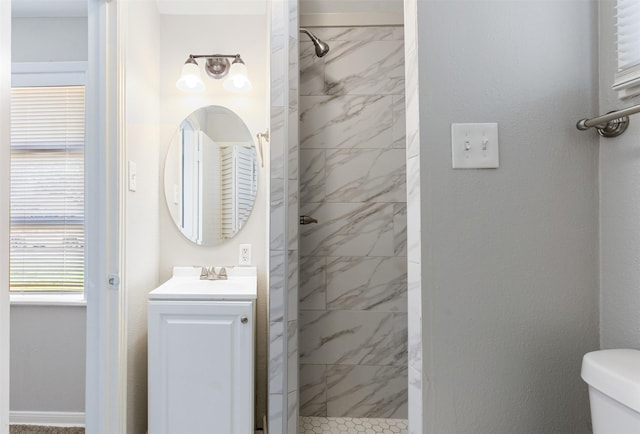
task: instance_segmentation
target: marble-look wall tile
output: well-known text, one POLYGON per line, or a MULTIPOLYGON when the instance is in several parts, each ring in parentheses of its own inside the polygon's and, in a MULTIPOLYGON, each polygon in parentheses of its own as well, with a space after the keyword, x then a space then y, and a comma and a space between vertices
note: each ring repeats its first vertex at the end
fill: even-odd
POLYGON ((288 45, 289 53, 288 75, 289 95, 289 109, 293 110, 297 110, 298 106, 298 97, 299 75, 300 71, 298 53, 298 36, 297 31, 289 35, 288 45))
POLYGON ((300 148, 337 148, 341 149, 358 148, 390 148, 393 142, 392 126, 393 122, 392 107, 393 101, 392 96, 380 95, 345 95, 336 97, 320 96, 300 96, 300 148))
POLYGON ((287 240, 287 248, 290 250, 298 250, 299 244, 299 217, 300 213, 299 204, 299 189, 297 180, 287 180, 288 189, 287 194, 287 240))
POLYGON ((404 149, 332 149, 326 151, 325 186, 326 191, 325 202, 406 202, 406 191, 405 186, 406 176, 405 171, 406 165, 404 149))
MULTIPOLYGON (((278 50, 284 49, 285 48, 284 44, 286 27, 289 24, 285 18, 289 14, 289 10, 285 10, 290 2, 286 0, 271 0, 271 15, 270 42, 271 40, 270 48, 272 52, 278 50)), ((274 64, 273 59, 271 59, 271 63, 274 64)), ((270 78, 273 80, 273 76, 270 78)))
POLYGON ((284 402, 283 403, 284 395, 282 394, 274 393, 270 393, 268 399, 269 404, 268 407, 268 432, 278 434, 286 432, 283 431, 285 427, 283 418, 284 416, 283 412, 284 402))
POLYGON ((285 221, 285 202, 284 179, 271 179, 270 204, 270 249, 277 251, 285 251, 285 233, 286 229, 283 223, 285 221))
POLYGON ((287 287, 287 320, 290 321, 297 320, 298 314, 299 286, 299 256, 297 250, 290 250, 287 254, 288 267, 287 265, 288 272, 287 287))
POLYGON ((331 310, 364 310, 390 312, 407 312, 407 267, 406 258, 402 257, 327 257, 327 281, 326 285, 327 297, 327 308, 331 310))
POLYGON ((423 400, 423 386, 421 370, 414 369, 413 367, 408 367, 408 408, 409 434, 424 434, 428 431, 423 431, 423 419, 424 415, 423 400))
POLYGON ((299 147, 298 116, 298 2, 274 0, 270 2, 270 50, 270 80, 271 112, 270 127, 271 137, 268 156, 270 163, 270 231, 269 238, 270 248, 269 277, 270 281, 269 308, 269 378, 268 383, 269 431, 275 434, 296 433, 290 429, 297 417, 297 309, 298 279, 297 274, 298 224, 298 151, 299 147))
POLYGON ((392 40, 401 41, 404 39, 401 33, 399 37, 397 30, 400 27, 384 26, 371 26, 369 27, 326 27, 314 28, 313 31, 316 36, 325 41, 388 41, 392 40))
POLYGON ((327 413, 334 416, 389 418, 407 418, 408 391, 407 366, 367 366, 333 365, 327 368, 327 413))
MULTIPOLYGON (((286 67, 284 63, 286 58, 286 52, 284 48, 285 47, 279 48, 272 47, 270 67, 271 83, 271 90, 270 95, 271 107, 285 107, 285 96, 287 95, 286 88, 287 84, 285 81, 285 75, 286 67)), ((279 41, 284 38, 283 37, 279 36, 271 39, 279 41)))
POLYGON ((394 229, 394 252, 396 256, 407 256, 407 206, 406 202, 394 204, 394 219, 393 223, 394 229))
POLYGON ((343 364, 400 365, 406 364, 407 356, 407 315, 403 313, 370 312, 354 311, 300 311, 300 362, 308 364, 343 364))
POLYGON ((419 155, 420 149, 420 143, 419 126, 420 120, 419 97, 419 74, 416 29, 412 26, 407 26, 405 30, 407 31, 406 40, 405 60, 406 82, 406 100, 405 102, 407 157, 411 158, 419 155))
POLYGON ((325 62, 325 93, 332 95, 358 94, 365 95, 404 95, 404 46, 403 41, 334 41, 325 62))
POLYGON ((269 308, 270 316, 269 318, 271 322, 282 322, 284 319, 284 313, 286 302, 285 267, 285 252, 281 251, 270 251, 269 272, 270 276, 269 285, 269 308))
POLYGON ((300 416, 327 416, 327 412, 326 369, 325 365, 300 364, 299 380, 300 384, 300 416))
POLYGON ((325 155, 326 151, 321 149, 302 149, 300 152, 300 172, 302 175, 300 181, 300 201, 305 203, 316 202, 320 202, 324 201, 325 195, 325 155))
POLYGON ((288 322, 287 331, 287 391, 290 392, 298 390, 298 322, 295 320, 288 322))
POLYGON ((269 334, 270 338, 269 347, 269 389, 270 393, 283 394, 284 373, 285 371, 284 358, 285 347, 284 340, 285 339, 284 332, 284 324, 281 320, 276 322, 270 321, 269 326, 269 334))
POLYGON ((406 133, 405 135, 406 127, 405 102, 405 95, 394 95, 392 98, 393 103, 392 108, 392 148, 405 149, 406 147, 406 133))
POLYGON ((394 366, 400 366, 404 367, 408 366, 408 314, 406 313, 394 313, 393 323, 395 348, 399 356, 394 366))
POLYGON ((408 262, 421 263, 421 237, 420 228, 421 222, 420 193, 420 155, 407 159, 407 252, 408 262))
POLYGON ((400 40, 404 41, 404 26, 394 26, 393 28, 392 26, 393 32, 392 40, 400 40))
POLYGON ((409 327, 408 330, 408 366, 420 370, 422 366, 422 302, 421 279, 421 264, 408 263, 408 288, 407 292, 408 304, 408 313, 407 318, 409 327))
POLYGON ((421 255, 421 238, 420 169, 420 143, 419 124, 420 120, 419 97, 419 69, 417 43, 418 39, 417 16, 418 0, 404 0, 404 12, 406 95, 405 103, 407 160, 407 213, 407 230, 410 243, 407 254, 408 258, 408 287, 409 311, 408 315, 409 329, 409 408, 409 434, 431 434, 430 425, 423 422, 430 404, 424 401, 428 387, 424 381, 423 362, 423 348, 428 348, 428 343, 423 342, 427 337, 423 335, 422 320, 421 255))
POLYGON ((298 38, 299 36, 299 1, 287 1, 288 13, 288 32, 291 37, 298 38))
POLYGON ((326 257, 322 256, 302 256, 300 259, 300 277, 299 300, 299 309, 304 310, 326 310, 326 257))
POLYGON ((299 411, 298 391, 297 390, 288 393, 287 398, 287 434, 297 434, 299 411))
POLYGON ((406 123, 406 136, 405 140, 406 144, 407 158, 412 158, 418 156, 420 153, 419 114, 419 110, 417 96, 409 97, 408 96, 405 104, 406 110, 405 109, 406 123))
POLYGON ((300 405, 302 415, 331 416, 406 417, 407 411, 407 208, 407 190, 405 117, 403 39, 402 27, 314 28, 313 32, 332 46, 329 55, 320 59, 315 56, 312 45, 304 35, 300 47, 300 164, 300 213, 315 217, 320 223, 300 227, 299 349, 300 353, 300 405))
POLYGON ((300 286, 298 291, 299 301, 298 307, 303 310, 323 310, 327 308, 326 295, 326 258, 323 256, 300 256, 300 286))
MULTIPOLYGON (((298 168, 299 170, 299 117, 298 110, 290 108, 289 110, 288 131, 289 134, 287 147, 288 151, 288 179, 293 180, 297 180, 299 175, 298 168)), ((296 94, 296 103, 298 100, 296 94)))
POLYGON ((302 256, 394 256, 393 215, 393 204, 377 203, 321 203, 317 204, 301 204, 301 214, 313 216, 320 222, 316 224, 303 226, 300 231, 301 241, 300 251, 302 256))
POLYGON ((307 39, 302 39, 299 44, 300 52, 300 76, 299 89, 300 95, 323 95, 325 83, 324 74, 325 62, 325 58, 318 58, 315 52, 314 44, 307 39))
POLYGON ((269 145, 264 148, 269 150, 270 166, 270 178, 274 179, 284 179, 284 167, 286 135, 285 126, 285 110, 281 107, 272 107, 271 112, 271 121, 270 140, 269 145))

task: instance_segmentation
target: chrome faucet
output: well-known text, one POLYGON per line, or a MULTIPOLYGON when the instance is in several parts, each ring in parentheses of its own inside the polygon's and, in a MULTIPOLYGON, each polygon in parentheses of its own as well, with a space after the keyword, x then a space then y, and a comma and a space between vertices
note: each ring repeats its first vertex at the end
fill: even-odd
POLYGON ((221 267, 219 272, 215 272, 215 267, 206 267, 204 265, 201 269, 200 280, 228 280, 227 272, 225 267, 221 267))

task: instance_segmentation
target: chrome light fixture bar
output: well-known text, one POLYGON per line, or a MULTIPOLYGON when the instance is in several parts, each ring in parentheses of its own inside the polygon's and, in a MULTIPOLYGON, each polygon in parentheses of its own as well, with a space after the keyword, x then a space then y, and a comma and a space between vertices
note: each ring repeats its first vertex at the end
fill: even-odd
POLYGON ((183 91, 192 93, 205 91, 205 86, 196 59, 206 59, 204 68, 208 75, 215 79, 221 79, 226 77, 223 87, 227 90, 233 92, 246 92, 250 91, 252 87, 248 75, 246 65, 239 54, 231 55, 220 54, 206 55, 196 55, 190 54, 183 67, 181 75, 176 84, 177 88, 183 91), (232 63, 228 59, 234 59, 232 63))

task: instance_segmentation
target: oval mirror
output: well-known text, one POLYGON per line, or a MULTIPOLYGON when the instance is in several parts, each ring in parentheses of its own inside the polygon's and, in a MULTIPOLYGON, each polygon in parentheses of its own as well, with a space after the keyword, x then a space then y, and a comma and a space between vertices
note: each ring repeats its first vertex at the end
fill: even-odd
POLYGON ((254 206, 258 184, 257 155, 252 136, 242 119, 231 110, 220 106, 207 106, 195 111, 182 121, 172 139, 165 163, 164 186, 166 200, 172 219, 184 236, 198 245, 211 246, 232 238, 245 224, 254 206))

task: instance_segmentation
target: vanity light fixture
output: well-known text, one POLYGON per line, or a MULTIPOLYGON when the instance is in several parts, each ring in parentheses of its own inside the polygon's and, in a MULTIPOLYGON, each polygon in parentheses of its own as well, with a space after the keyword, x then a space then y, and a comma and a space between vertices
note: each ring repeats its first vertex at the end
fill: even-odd
POLYGON ((176 84, 177 88, 183 91, 192 93, 204 91, 205 87, 196 59, 200 58, 207 59, 204 68, 208 75, 215 79, 221 79, 227 77, 224 82, 223 87, 227 90, 233 92, 246 92, 250 91, 252 87, 248 77, 246 65, 244 63, 239 54, 231 55, 218 54, 210 55, 194 55, 190 54, 183 67, 181 75, 176 84), (233 62, 228 61, 232 57, 233 62))

